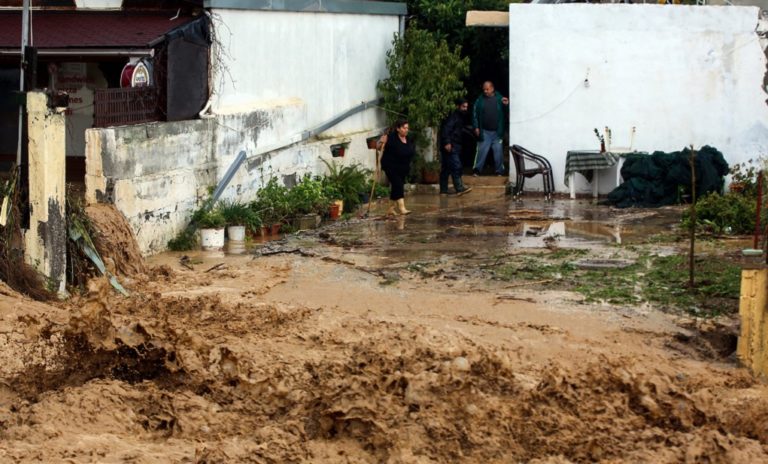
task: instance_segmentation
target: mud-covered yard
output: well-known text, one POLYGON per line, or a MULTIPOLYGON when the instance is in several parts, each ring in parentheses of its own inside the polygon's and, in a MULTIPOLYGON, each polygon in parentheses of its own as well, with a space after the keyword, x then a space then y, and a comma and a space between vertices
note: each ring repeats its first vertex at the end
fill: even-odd
POLYGON ((573 201, 515 203, 508 199, 468 195, 462 198, 412 197, 415 214, 398 220, 358 219, 249 248, 245 255, 164 254, 137 266, 119 226, 110 227, 111 248, 121 252, 108 260, 132 295, 121 298, 105 282, 93 280, 85 294, 54 305, 33 302, 3 286, 0 296, 0 462, 255 462, 397 463, 464 462, 651 462, 768 463, 768 386, 739 366, 733 354, 737 336, 738 270, 744 263, 735 252, 745 244, 731 240, 705 240, 697 250, 701 289, 690 293, 680 282, 685 245, 676 229, 679 209, 617 211, 573 201))

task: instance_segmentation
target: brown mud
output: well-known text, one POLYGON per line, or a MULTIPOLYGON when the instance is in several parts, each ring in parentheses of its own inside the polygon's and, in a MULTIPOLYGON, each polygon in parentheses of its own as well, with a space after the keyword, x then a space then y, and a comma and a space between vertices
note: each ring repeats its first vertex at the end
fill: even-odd
MULTIPOLYGON (((438 255, 435 249, 409 257, 395 253, 397 247, 416 247, 413 240, 403 241, 396 222, 365 221, 261 248, 262 256, 221 256, 199 253, 180 264, 180 254, 166 254, 149 260, 146 273, 127 279, 131 297, 119 297, 105 281, 92 281, 88 293, 57 306, 33 302, 0 286, 0 461, 4 462, 265 463, 299 462, 406 463, 489 462, 584 463, 598 462, 711 463, 768 463, 768 386, 737 365, 732 356, 733 325, 727 320, 701 321, 647 309, 584 305, 572 293, 517 287, 480 279, 476 273, 436 272, 437 265, 412 266, 438 255), (355 227, 376 231, 387 244, 380 248, 355 227)), ((466 268, 477 264, 466 248, 454 253, 466 268)), ((418 237, 445 232, 427 229, 408 232, 418 237)))

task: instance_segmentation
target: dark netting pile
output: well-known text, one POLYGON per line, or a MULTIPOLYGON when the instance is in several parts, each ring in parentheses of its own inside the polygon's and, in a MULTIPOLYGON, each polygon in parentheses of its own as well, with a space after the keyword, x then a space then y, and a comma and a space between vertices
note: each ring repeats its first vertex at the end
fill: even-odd
MULTIPOLYGON (((684 196, 690 195, 691 186, 690 149, 687 148, 681 151, 668 153, 656 151, 650 155, 629 154, 620 172, 625 182, 610 193, 605 203, 621 208, 632 207, 656 207, 681 203, 684 196)), ((721 152, 711 146, 705 146, 695 152, 696 187, 696 197, 700 198, 709 192, 722 192, 725 176, 729 171, 729 167, 721 152)))

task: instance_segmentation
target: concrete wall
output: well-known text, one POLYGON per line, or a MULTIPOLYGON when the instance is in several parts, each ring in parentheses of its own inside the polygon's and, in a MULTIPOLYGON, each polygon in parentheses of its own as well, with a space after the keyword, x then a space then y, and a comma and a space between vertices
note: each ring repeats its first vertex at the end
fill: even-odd
POLYGON ((25 260, 49 279, 52 290, 65 293, 66 279, 66 245, 67 235, 65 215, 65 124, 64 109, 58 111, 48 108, 46 95, 41 92, 28 92, 27 97, 29 148, 29 184, 30 226, 25 235, 25 260))
MULTIPOLYGON (((697 147, 708 144, 722 151, 731 165, 768 153, 768 108, 763 83, 767 61, 755 32, 758 20, 758 7, 711 7, 652 5, 600 5, 578 4, 544 5, 514 5, 510 7, 510 140, 549 158, 553 165, 557 191, 566 191, 563 178, 566 152, 572 149, 596 149, 600 147, 592 129, 612 128, 614 146, 628 145, 631 126, 637 127, 634 148, 645 151, 675 151, 691 144, 697 147)), ((614 170, 601 177, 600 192, 607 193, 613 188, 614 170)), ((590 185, 577 174, 577 192, 590 192, 590 185)), ((538 177, 531 185, 532 190, 541 187, 538 177)))
POLYGON ((145 255, 165 250, 168 241, 187 225, 192 213, 208 195, 208 188, 218 183, 240 150, 246 150, 248 158, 221 198, 248 201, 254 198, 257 190, 273 176, 290 186, 305 173, 322 173, 327 169, 321 160, 332 161, 329 146, 342 140, 350 140, 350 148, 345 158, 334 158, 335 162, 347 164, 356 163, 371 167, 375 161, 373 151, 367 149, 364 139, 374 133, 369 131, 348 134, 343 137, 294 144, 276 151, 269 151, 276 147, 276 140, 299 140, 292 122, 302 118, 307 109, 303 104, 295 101, 247 113, 222 115, 207 119, 86 130, 86 199, 89 203, 100 202, 113 203, 124 214, 136 235, 139 246, 145 255))
MULTIPOLYGON (((214 53, 214 111, 218 113, 245 112, 288 98, 301 101, 306 109, 303 119, 292 121, 296 128, 308 127, 319 124, 360 103, 377 98, 376 83, 386 76, 385 55, 399 27, 399 16, 387 15, 345 14, 213 9, 217 42, 214 53)), ((330 134, 342 134, 384 126, 384 122, 379 111, 371 109, 330 129, 330 134)))

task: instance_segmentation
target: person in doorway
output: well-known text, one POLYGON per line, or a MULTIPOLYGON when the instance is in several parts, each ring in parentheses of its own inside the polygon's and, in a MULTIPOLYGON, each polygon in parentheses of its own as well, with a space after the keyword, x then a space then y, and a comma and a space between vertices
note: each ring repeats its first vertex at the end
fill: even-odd
POLYGON ((504 115, 504 106, 508 105, 509 99, 496 92, 492 81, 485 81, 483 85, 483 94, 475 102, 472 113, 473 125, 478 144, 473 171, 473 175, 477 176, 481 173, 485 163, 487 153, 489 148, 493 151, 495 167, 495 173, 500 176, 504 175, 504 167, 502 153, 502 140, 505 126, 504 115))
POLYGON ((465 187, 462 180, 462 170, 461 157, 463 137, 468 121, 468 101, 462 98, 456 101, 456 109, 449 114, 443 121, 441 125, 440 136, 441 167, 440 178, 440 194, 449 194, 448 185, 448 177, 452 177, 455 193, 460 196, 471 191, 471 188, 465 187))
POLYGON ((394 129, 381 137, 379 141, 379 150, 383 150, 381 165, 390 182, 390 204, 386 215, 407 214, 411 212, 405 208, 404 197, 404 187, 406 178, 410 171, 411 163, 415 155, 415 146, 413 141, 408 138, 409 124, 406 119, 400 118, 395 122, 394 129))

